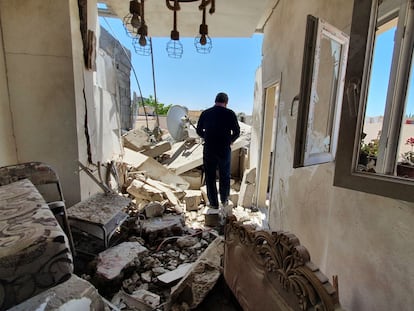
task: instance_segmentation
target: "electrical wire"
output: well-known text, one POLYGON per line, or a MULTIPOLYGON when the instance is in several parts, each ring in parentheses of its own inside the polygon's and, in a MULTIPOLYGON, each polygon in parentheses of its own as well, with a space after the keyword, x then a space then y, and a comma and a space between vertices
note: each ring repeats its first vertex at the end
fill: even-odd
POLYGON ((153 54, 152 38, 151 37, 149 38, 151 54, 152 70, 153 84, 154 94, 155 106, 155 110, 157 121, 157 127, 161 126, 160 125, 159 119, 158 108, 157 110, 158 105, 156 91, 156 85, 155 74, 155 70, 153 54))

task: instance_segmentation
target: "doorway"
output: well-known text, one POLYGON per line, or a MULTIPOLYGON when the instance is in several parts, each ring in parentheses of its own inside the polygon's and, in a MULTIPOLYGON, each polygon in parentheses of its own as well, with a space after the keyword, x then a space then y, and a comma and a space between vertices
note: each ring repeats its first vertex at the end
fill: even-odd
POLYGON ((275 155, 277 132, 278 109, 279 105, 280 83, 278 82, 273 85, 265 89, 264 112, 263 116, 261 142, 257 174, 256 205, 259 208, 268 208, 270 203, 273 179, 275 155))

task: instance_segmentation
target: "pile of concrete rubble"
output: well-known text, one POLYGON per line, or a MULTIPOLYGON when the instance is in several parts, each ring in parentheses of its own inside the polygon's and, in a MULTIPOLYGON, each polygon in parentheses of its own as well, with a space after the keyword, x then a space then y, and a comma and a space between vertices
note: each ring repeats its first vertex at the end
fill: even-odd
MULTIPOLYGON (((123 136, 125 151, 122 162, 117 164, 117 186, 122 213, 128 214, 117 229, 119 234, 114 234, 110 246, 98 252, 93 260, 84 265, 82 276, 92 282, 106 300, 109 309, 116 310, 187 310, 196 308, 213 288, 222 273, 222 257, 224 250, 223 229, 220 215, 208 208, 205 188, 202 173, 202 144, 197 138, 190 138, 181 142, 172 142, 167 138, 159 142, 152 142, 146 131, 137 128, 123 136), (125 197, 129 199, 128 204, 124 204, 125 197)), ((239 220, 262 228, 264 217, 263 213, 252 208, 253 195, 255 184, 255 169, 247 169, 245 149, 249 147, 250 135, 250 128, 242 123, 242 135, 235 143, 232 148, 236 164, 237 177, 232 182, 229 207, 222 213, 233 214, 239 220)), ((75 239, 78 245, 82 243, 91 249, 92 241, 88 239, 88 232, 84 232, 75 239)), ((98 203, 95 208, 102 211, 104 204, 98 203)))

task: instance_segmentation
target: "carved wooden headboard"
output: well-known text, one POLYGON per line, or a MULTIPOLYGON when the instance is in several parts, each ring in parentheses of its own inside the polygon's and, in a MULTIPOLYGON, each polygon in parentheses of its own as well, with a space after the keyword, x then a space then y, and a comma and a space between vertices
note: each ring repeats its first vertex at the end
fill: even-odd
POLYGON ((252 227, 243 225, 233 218, 229 218, 225 231, 224 276, 228 285, 245 311, 250 310, 327 310, 341 310, 337 292, 328 279, 310 260, 310 255, 304 246, 300 245, 298 238, 293 234, 285 232, 256 231, 252 227))

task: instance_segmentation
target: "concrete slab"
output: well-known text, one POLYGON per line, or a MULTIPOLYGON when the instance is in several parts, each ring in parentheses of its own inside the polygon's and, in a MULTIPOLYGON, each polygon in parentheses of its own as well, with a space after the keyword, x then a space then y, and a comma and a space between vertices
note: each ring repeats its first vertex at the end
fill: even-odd
POLYGON ((159 142, 154 145, 147 146, 140 152, 143 154, 149 157, 155 158, 156 157, 170 150, 171 150, 171 143, 167 141, 162 141, 160 142, 159 142))
POLYGON ((192 263, 185 263, 177 267, 177 269, 168 272, 158 276, 158 280, 164 284, 168 285, 184 277, 187 273, 192 267, 192 263))
POLYGON ((143 154, 139 152, 135 152, 129 149, 125 149, 125 153, 123 158, 123 162, 133 167, 137 171, 143 171, 147 173, 145 174, 153 179, 161 181, 166 184, 173 185, 183 190, 188 189, 189 183, 182 178, 168 170, 167 168, 152 158, 148 157, 143 154))
POLYGON ((125 267, 133 261, 137 257, 146 254, 149 250, 137 242, 124 242, 120 244, 110 248, 102 252, 98 255, 97 274, 107 280, 111 280, 117 278, 125 267))
POLYGON ((170 298, 167 309, 169 310, 178 305, 178 311, 181 304, 185 303, 189 309, 193 309, 199 305, 214 286, 221 274, 222 268, 221 263, 224 252, 224 240, 222 236, 215 239, 201 255, 193 265, 192 268, 177 285, 172 288, 170 298))
MULTIPOLYGON (((176 157, 176 159, 167 165, 168 169, 178 175, 188 171, 202 165, 203 163, 203 147, 201 143, 196 143, 188 148, 184 148, 176 157)), ((241 134, 239 138, 233 143, 231 147, 232 151, 235 151, 250 144, 250 126, 243 124, 239 122, 241 126, 241 134)))
POLYGON ((138 152, 150 147, 151 146, 151 142, 149 140, 149 135, 143 130, 139 128, 127 132, 124 136, 123 134, 122 138, 124 147, 125 147, 138 152))

